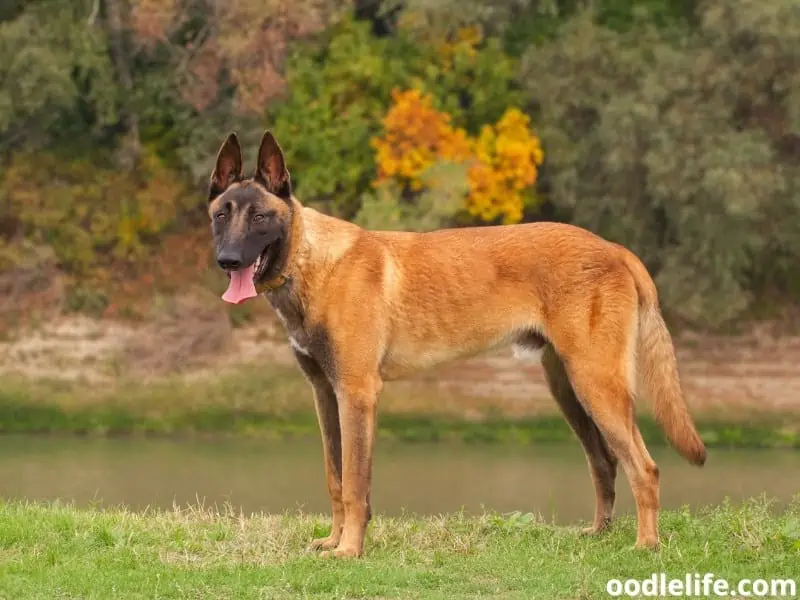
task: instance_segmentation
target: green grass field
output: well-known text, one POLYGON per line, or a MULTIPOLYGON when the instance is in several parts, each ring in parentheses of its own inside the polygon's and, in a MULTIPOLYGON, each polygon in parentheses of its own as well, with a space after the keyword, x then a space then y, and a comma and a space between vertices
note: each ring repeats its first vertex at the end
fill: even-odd
POLYGON ((605 598, 608 579, 645 578, 664 571, 669 577, 684 578, 686 573, 710 573, 734 583, 741 578, 800 578, 800 497, 784 512, 773 512, 766 501, 756 500, 737 506, 721 506, 694 515, 686 511, 662 513, 662 548, 657 552, 634 550, 635 523, 631 517, 619 520, 608 534, 594 538, 580 537, 576 528, 554 527, 525 514, 413 518, 376 518, 370 528, 365 558, 358 560, 323 559, 304 550, 309 539, 324 532, 328 522, 324 517, 298 514, 241 516, 200 509, 177 512, 134 513, 121 510, 77 510, 71 506, 12 503, 0 505, 0 597, 11 599, 44 598, 454 598, 605 598))

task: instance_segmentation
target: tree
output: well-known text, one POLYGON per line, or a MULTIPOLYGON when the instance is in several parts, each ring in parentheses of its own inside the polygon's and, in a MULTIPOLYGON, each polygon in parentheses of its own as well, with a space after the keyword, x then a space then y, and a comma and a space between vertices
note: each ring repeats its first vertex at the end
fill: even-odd
MULTIPOLYGON (((776 207, 791 215, 800 211, 796 194, 798 167, 782 158, 781 141, 797 135, 796 108, 800 58, 800 18, 792 0, 763 3, 752 0, 708 0, 701 5, 698 32, 678 37, 642 22, 623 35, 595 24, 590 13, 569 22, 561 39, 527 51, 521 72, 548 154, 548 171, 553 201, 570 210, 574 221, 633 248, 651 269, 673 317, 695 325, 719 326, 742 315, 755 302, 752 274, 777 251, 772 240, 781 238, 781 253, 800 258, 800 244, 789 241, 797 230, 796 220, 775 221, 776 207)), ((773 285, 799 276, 797 267, 773 274, 773 285)))

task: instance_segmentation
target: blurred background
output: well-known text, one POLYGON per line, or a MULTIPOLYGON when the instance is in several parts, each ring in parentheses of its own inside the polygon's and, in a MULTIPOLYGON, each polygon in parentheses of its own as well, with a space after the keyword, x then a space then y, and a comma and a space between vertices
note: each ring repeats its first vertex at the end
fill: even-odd
MULTIPOLYGON (((303 501, 316 511, 327 507, 310 391, 293 365, 286 341, 265 302, 229 307, 218 299, 227 281, 213 265, 204 196, 216 151, 230 130, 245 142, 248 171, 263 129, 273 129, 286 154, 297 197, 307 205, 370 228, 413 230, 546 220, 573 222, 629 247, 641 257, 655 278, 676 341, 687 394, 707 442, 723 454, 702 472, 681 465, 652 425, 644 428, 666 475, 687 482, 664 505, 709 502, 766 492, 784 501, 800 490, 800 310, 800 5, 794 0, 68 0, 4 0, 0 9, 0 431, 0 496, 159 505, 207 498, 257 510, 280 510, 303 501)), ((591 516, 591 486, 578 443, 557 414, 537 365, 519 365, 506 350, 449 365, 388 388, 384 393, 375 498, 386 510, 537 509, 567 519, 591 516), (439 480, 424 497, 405 498, 392 481, 439 480), (545 469, 551 489, 527 489, 534 469, 545 469), (587 492, 570 508, 562 500, 576 485, 587 492)))

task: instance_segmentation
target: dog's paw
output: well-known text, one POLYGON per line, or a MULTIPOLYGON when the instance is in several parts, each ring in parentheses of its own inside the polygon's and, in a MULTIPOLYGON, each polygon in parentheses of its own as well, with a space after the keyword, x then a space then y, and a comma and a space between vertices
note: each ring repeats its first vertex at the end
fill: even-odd
POLYGON ((604 531, 604 529, 593 525, 594 526, 587 527, 580 530, 580 535, 588 537, 590 536, 594 536, 598 535, 604 531))
POLYGON ((645 538, 637 539, 634 549, 639 550, 648 550, 655 551, 659 549, 660 543, 657 537, 655 538, 645 538))
POLYGON ((360 548, 349 546, 340 546, 333 550, 326 550, 319 555, 326 558, 358 558, 362 556, 362 552, 360 548))
POLYGON ((610 528, 611 524, 611 519, 606 519, 600 523, 596 523, 589 527, 585 528, 581 530, 581 535, 586 536, 593 536, 601 534, 605 532, 610 528))
POLYGON ((326 537, 318 538, 312 540, 308 547, 308 551, 328 550, 332 550, 338 546, 341 536, 330 535, 326 537))

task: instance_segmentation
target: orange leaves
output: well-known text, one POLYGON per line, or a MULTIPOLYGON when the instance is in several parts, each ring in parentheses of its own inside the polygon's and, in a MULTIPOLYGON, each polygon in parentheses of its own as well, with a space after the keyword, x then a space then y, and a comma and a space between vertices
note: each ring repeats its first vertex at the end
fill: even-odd
POLYGON ((418 192, 424 188, 423 175, 432 166, 441 162, 466 163, 469 192, 465 198, 465 207, 471 215, 488 222, 501 218, 506 224, 521 221, 527 193, 536 182, 538 165, 542 163, 543 155, 539 140, 529 129, 529 117, 516 108, 508 108, 496 125, 485 125, 477 138, 470 138, 465 130, 452 126, 450 115, 433 108, 431 97, 418 90, 393 91, 393 104, 383 121, 384 135, 372 140, 378 169, 378 182, 393 179, 411 191, 418 192))
POLYGON ((450 124, 450 116, 431 107, 431 98, 424 95, 418 90, 413 89, 403 92, 393 91, 394 105, 383 120, 385 135, 381 138, 374 138, 371 142, 377 153, 377 161, 380 179, 395 178, 415 191, 422 190, 422 174, 437 161, 463 162, 470 159, 472 152, 470 142, 465 131, 461 129, 454 129, 450 124))

